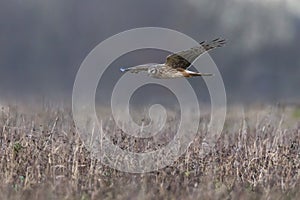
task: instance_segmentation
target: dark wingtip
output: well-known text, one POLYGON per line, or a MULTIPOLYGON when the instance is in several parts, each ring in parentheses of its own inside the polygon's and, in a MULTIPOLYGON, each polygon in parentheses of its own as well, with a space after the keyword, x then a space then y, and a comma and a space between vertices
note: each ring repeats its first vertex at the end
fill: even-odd
POLYGON ((214 42, 218 42, 220 46, 222 46, 226 44, 226 40, 221 38, 217 38, 219 39, 215 39, 214 42))
MULTIPOLYGON (((217 38, 210 41, 213 43, 217 43, 217 45, 215 46, 220 47, 221 47, 226 44, 226 40, 225 39, 218 37, 220 38, 217 38)), ((206 41, 203 41, 198 44, 202 45, 205 45, 206 41)))

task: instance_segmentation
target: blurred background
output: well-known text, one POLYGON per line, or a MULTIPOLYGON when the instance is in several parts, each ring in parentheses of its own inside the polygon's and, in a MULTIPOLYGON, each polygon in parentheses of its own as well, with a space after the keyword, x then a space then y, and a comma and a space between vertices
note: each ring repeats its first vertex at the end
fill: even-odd
MULTIPOLYGON (((226 47, 217 50, 210 53, 218 67, 223 77, 229 103, 272 102, 299 102, 300 94, 299 90, 300 82, 300 41, 298 37, 300 33, 300 1, 296 0, 172 0, 158 1, 134 0, 127 1, 101 0, 80 1, 76 0, 46 0, 42 1, 30 0, 1 0, 0 12, 0 101, 20 101, 30 98, 64 100, 71 102, 72 89, 76 74, 83 60, 92 49, 102 41, 115 34, 129 29, 148 26, 163 27, 179 31, 193 38, 198 41, 214 39, 218 37, 224 38, 228 41, 226 47)), ((131 56, 120 58, 127 65, 152 62, 164 62, 166 52, 154 51, 137 52, 136 56, 131 56)), ((116 79, 122 75, 119 69, 121 63, 116 61, 111 67, 108 77, 101 87, 110 87, 116 79)))

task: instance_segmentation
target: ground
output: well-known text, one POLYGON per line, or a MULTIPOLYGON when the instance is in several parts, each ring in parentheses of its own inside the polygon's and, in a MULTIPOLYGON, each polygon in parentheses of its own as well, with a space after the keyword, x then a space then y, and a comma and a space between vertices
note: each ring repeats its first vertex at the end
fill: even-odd
MULTIPOLYGON (((297 199, 300 195, 300 118, 298 106, 262 106, 243 108, 243 115, 235 115, 236 112, 228 113, 224 129, 215 146, 204 151, 203 139, 206 125, 209 120, 204 116, 201 121, 197 136, 183 155, 171 165, 156 171, 139 174, 127 173, 116 170, 104 165, 91 154, 85 147, 76 131, 70 110, 66 108, 54 108, 47 106, 38 111, 30 112, 25 112, 17 107, 12 107, 8 110, 0 113, 0 199, 134 199, 297 199)), ((133 151, 140 151, 140 146, 146 141, 137 140, 125 135, 121 130, 116 127, 107 130, 113 132, 110 139, 123 148, 133 151)), ((176 122, 170 119, 167 126, 172 127, 176 122)), ((166 129, 168 135, 171 130, 166 129)), ((151 145, 157 145, 149 141, 151 145)))

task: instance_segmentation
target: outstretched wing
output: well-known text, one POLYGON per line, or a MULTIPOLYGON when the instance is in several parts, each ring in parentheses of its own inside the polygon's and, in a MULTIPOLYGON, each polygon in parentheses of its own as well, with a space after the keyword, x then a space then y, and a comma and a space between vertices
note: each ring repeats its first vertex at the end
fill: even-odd
POLYGON ((213 41, 207 43, 204 41, 200 43, 199 42, 200 46, 194 47, 188 50, 183 51, 172 54, 167 57, 165 64, 173 68, 178 68, 187 69, 191 64, 197 57, 205 52, 218 47, 222 47, 225 43, 225 40, 218 38, 219 39, 211 40, 213 41))

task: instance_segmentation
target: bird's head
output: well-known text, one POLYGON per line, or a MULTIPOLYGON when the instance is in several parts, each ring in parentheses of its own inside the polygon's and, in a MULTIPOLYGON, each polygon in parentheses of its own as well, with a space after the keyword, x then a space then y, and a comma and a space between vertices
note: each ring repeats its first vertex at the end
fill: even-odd
POLYGON ((139 65, 137 66, 125 68, 125 67, 120 68, 121 73, 122 72, 126 72, 128 71, 132 73, 138 73, 144 71, 146 71, 147 72, 149 68, 149 66, 147 65, 139 65))
POLYGON ((157 74, 158 70, 156 67, 157 66, 152 66, 148 68, 148 72, 150 75, 154 75, 157 74))

